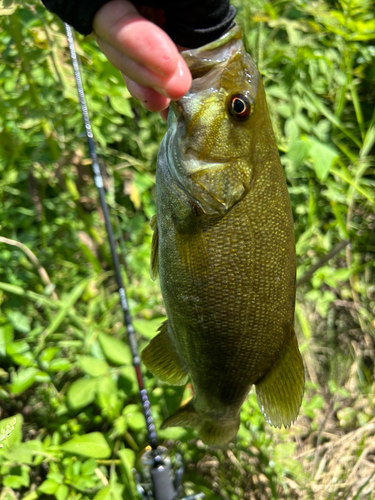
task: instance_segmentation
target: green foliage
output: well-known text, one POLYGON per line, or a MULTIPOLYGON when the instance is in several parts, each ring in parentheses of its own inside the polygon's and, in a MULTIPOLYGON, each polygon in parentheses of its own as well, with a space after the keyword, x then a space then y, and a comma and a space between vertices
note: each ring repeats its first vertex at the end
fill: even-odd
MULTIPOLYGON (((0 0, 0 368, 0 499, 106 500, 137 499, 132 470, 146 441, 144 419, 140 409, 136 381, 119 305, 104 226, 92 178, 72 71, 62 25, 37 2, 0 0)), ((188 461, 185 489, 187 494, 203 490, 208 499, 249 499, 372 498, 374 490, 368 440, 373 439, 375 339, 374 217, 375 97, 375 23, 370 0, 334 0, 276 2, 235 0, 239 22, 243 27, 246 45, 263 75, 275 132, 288 183, 295 220, 299 279, 315 264, 319 269, 298 290, 296 314, 298 335, 307 370, 306 394, 297 425, 287 430, 269 430, 258 408, 254 391, 244 405, 237 444, 224 449, 207 449, 189 429, 173 428, 157 433, 173 449, 177 440, 188 461), (337 244, 347 239, 351 242, 328 262, 319 263, 337 244), (349 438, 336 446, 338 434, 349 438)), ((152 234, 147 223, 155 211, 154 192, 156 154, 166 128, 157 115, 146 112, 128 93, 118 72, 111 66, 90 38, 79 38, 79 53, 84 69, 83 79, 94 133, 98 147, 130 305, 141 350, 166 318, 158 285, 149 279, 149 256, 152 234)), ((157 426, 191 394, 191 388, 173 388, 160 384, 149 372, 145 376, 157 426)))

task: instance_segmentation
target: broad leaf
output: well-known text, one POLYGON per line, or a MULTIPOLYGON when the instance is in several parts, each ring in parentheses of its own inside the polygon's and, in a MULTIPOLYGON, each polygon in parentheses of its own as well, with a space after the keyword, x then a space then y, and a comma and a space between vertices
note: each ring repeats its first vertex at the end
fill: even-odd
POLYGON ((71 453, 81 455, 98 459, 105 459, 110 457, 111 453, 111 449, 108 444, 102 433, 97 432, 93 432, 82 436, 77 436, 60 446, 61 450, 71 453))
POLYGON ((97 381, 94 379, 83 378, 76 381, 70 386, 67 394, 67 398, 68 404, 71 409, 78 409, 83 408, 93 402, 95 398, 97 381))
POLYGON ((109 367, 105 360, 100 359, 89 356, 78 356, 78 362, 81 369, 88 375, 95 377, 102 375, 108 372, 109 367))
POLYGON ((100 333, 98 337, 99 339, 100 345, 107 360, 116 365, 126 365, 131 363, 131 357, 130 348, 121 341, 115 338, 102 333, 100 333))

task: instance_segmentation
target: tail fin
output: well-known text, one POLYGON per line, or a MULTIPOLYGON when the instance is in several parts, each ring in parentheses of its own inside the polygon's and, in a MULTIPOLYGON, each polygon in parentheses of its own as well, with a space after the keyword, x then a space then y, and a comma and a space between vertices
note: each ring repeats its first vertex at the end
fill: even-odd
POLYGON ((161 427, 163 429, 169 427, 174 427, 178 426, 185 427, 191 427, 197 429, 202 440, 208 445, 217 446, 223 445, 235 438, 239 428, 240 422, 240 416, 235 417, 232 419, 214 419, 203 415, 197 412, 194 405, 194 399, 183 406, 179 408, 175 414, 165 420, 161 427))

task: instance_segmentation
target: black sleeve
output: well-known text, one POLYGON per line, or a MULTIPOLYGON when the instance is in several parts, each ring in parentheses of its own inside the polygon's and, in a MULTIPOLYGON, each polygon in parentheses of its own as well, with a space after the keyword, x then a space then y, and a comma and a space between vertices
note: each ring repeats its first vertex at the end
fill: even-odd
POLYGON ((165 27, 166 31, 175 43, 188 48, 195 48, 206 44, 217 39, 234 25, 234 19, 236 12, 235 8, 229 4, 229 0, 166 0, 165 15, 166 22, 165 27))
POLYGON ((96 13, 103 5, 110 0, 42 0, 42 1, 46 8, 61 18, 62 20, 70 25, 81 34, 86 35, 90 34, 92 30, 92 25, 93 19, 96 13))
MULTIPOLYGON (((177 44, 190 48, 198 47, 218 38, 233 26, 236 12, 233 6, 229 5, 229 0, 133 0, 133 4, 163 9, 166 21, 165 30, 177 44)), ((56 14, 64 21, 71 25, 79 32, 87 36, 92 30, 92 22, 96 13, 108 0, 42 0, 47 9, 56 14)))

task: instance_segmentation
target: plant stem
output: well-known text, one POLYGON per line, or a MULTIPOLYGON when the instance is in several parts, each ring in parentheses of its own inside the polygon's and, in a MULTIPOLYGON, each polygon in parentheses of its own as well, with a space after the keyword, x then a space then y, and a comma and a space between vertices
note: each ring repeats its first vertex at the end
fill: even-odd
POLYGON ((298 287, 306 283, 313 275, 317 270, 323 266, 344 248, 348 246, 350 242, 349 240, 344 240, 339 243, 326 255, 315 264, 311 266, 307 272, 298 280, 296 286, 298 287))
POLYGON ((22 250, 27 256, 32 263, 36 268, 45 286, 51 287, 52 291, 51 295, 54 300, 59 300, 58 296, 54 290, 54 286, 51 281, 47 272, 43 266, 40 263, 38 259, 34 253, 27 247, 23 244, 15 240, 9 239, 5 237, 0 236, 0 243, 3 243, 14 246, 22 250))

